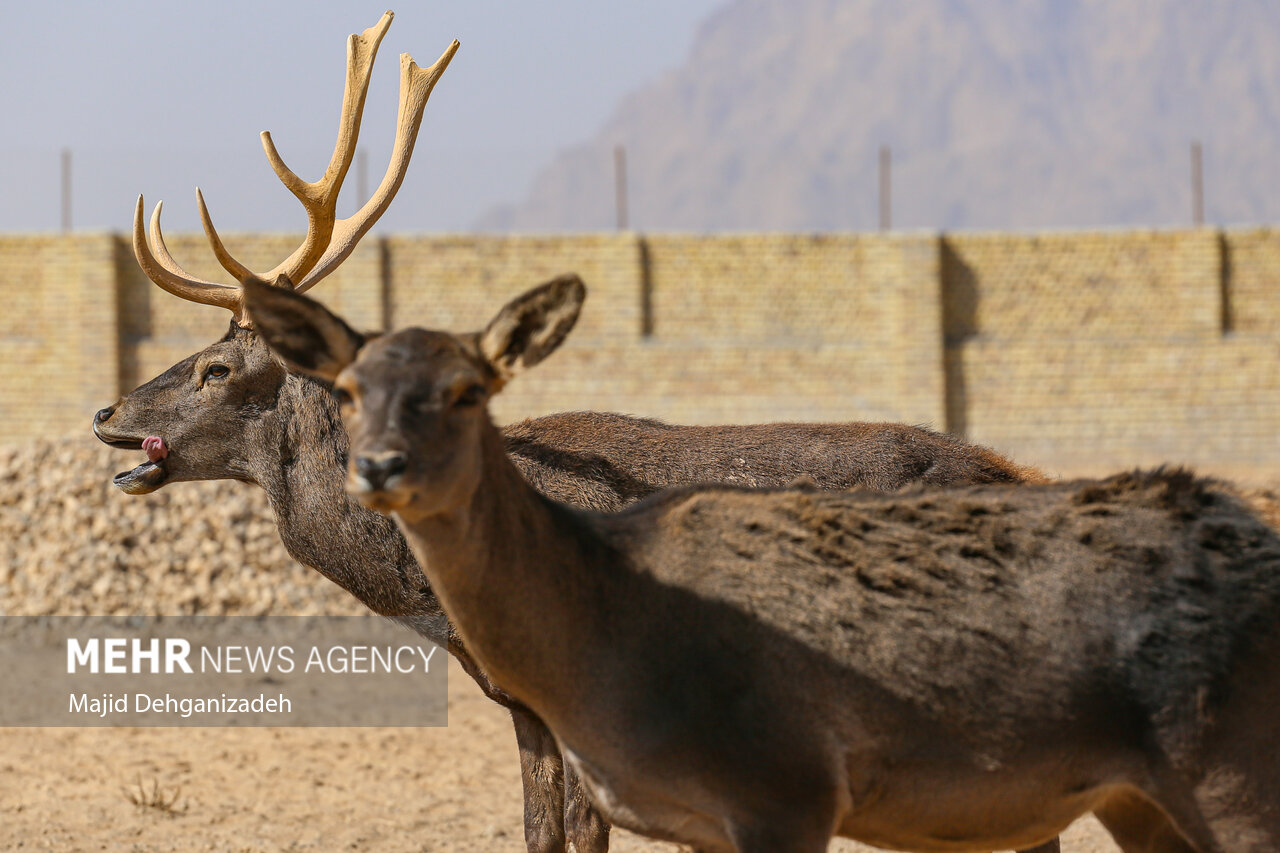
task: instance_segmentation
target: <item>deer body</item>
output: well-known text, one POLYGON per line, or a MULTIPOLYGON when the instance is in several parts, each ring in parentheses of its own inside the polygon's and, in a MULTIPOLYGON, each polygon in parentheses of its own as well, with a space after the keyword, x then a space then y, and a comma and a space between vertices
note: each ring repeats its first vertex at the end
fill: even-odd
POLYGON ((363 502, 397 518, 451 619, 484 669, 547 723, 596 802, 619 825, 706 851, 817 853, 836 833, 894 849, 977 852, 1046 843, 1076 817, 1093 810, 1127 853, 1272 851, 1280 841, 1280 766, 1266 749, 1280 733, 1280 718, 1267 710, 1280 695, 1280 536, 1233 496, 1181 472, 1127 475, 1103 481, 884 495, 698 486, 673 489, 612 515, 561 505, 536 491, 514 465, 483 404, 516 374, 545 358, 571 330, 585 292, 577 279, 560 279, 513 300, 481 333, 459 336, 413 328, 368 341, 307 296, 246 282, 247 311, 272 348, 297 367, 334 380, 353 445, 347 488, 363 502), (366 477, 375 465, 393 476, 366 477))
POLYGON ((987 482, 1025 482, 1045 479, 1038 470, 1018 465, 992 451, 919 427, 889 423, 789 423, 703 426, 673 425, 650 419, 595 412, 570 412, 523 421, 503 428, 507 451, 525 478, 546 495, 578 506, 611 512, 663 488, 702 482, 724 483, 752 487, 779 487, 805 477, 817 489, 848 489, 856 486, 887 491, 915 482, 939 485, 987 482))
MULTIPOLYGON (((1269 751, 1280 731, 1272 702, 1280 698, 1280 538, 1229 496, 1179 474, 1136 475, 1095 483, 880 496, 801 492, 757 493, 707 487, 674 490, 610 517, 548 503, 508 471, 484 476, 470 504, 451 515, 396 512, 442 601, 485 670, 543 718, 608 819, 631 830, 707 850, 824 850, 832 832, 893 849, 927 851, 1011 849, 1044 842, 1083 814, 1135 795, 1157 804, 1203 850, 1274 850, 1280 842, 1280 770, 1269 751)), ((506 467, 494 441, 485 466, 506 467)), ((1162 850, 1188 849, 1173 837, 1162 850)))

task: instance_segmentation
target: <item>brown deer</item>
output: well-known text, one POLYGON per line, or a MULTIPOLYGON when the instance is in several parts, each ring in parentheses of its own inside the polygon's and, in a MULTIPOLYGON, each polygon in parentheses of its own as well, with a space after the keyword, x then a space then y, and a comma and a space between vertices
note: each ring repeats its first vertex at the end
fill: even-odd
MULTIPOLYGON (((186 300, 228 308, 234 316, 225 337, 183 360, 95 415, 93 429, 100 440, 123 449, 146 449, 148 460, 114 478, 118 488, 138 496, 180 481, 234 479, 257 484, 267 492, 283 541, 293 557, 343 587, 372 609, 402 623, 449 649, 489 697, 510 709, 519 747, 525 798, 525 831, 530 851, 556 853, 568 842, 580 853, 607 850, 607 827, 581 794, 572 773, 564 773, 559 748, 542 722, 487 678, 463 646, 394 523, 349 498, 343 486, 348 443, 328 384, 288 372, 269 352, 244 312, 240 286, 201 280, 183 271, 165 247, 157 205, 147 237, 141 198, 135 210, 133 243, 140 266, 157 285, 186 300)), ((727 481, 775 487, 805 476, 826 488, 868 487, 890 489, 915 480, 933 483, 1013 482, 1040 476, 989 451, 928 430, 891 424, 795 424, 705 427, 677 426, 614 414, 572 413, 529 420, 504 430, 507 451, 531 483, 558 500, 612 511, 665 487, 694 481, 727 481)), ((458 47, 456 42, 427 70, 402 57, 401 98, 394 157, 374 197, 352 219, 336 222, 336 198, 353 157, 372 63, 392 17, 389 12, 376 26, 349 41, 347 79, 337 145, 324 179, 304 184, 280 159, 267 133, 262 138, 273 168, 306 208, 309 229, 302 245, 287 261, 261 276, 282 288, 307 289, 337 267, 390 203, 404 176, 431 89, 458 47)), ((224 247, 198 194, 201 218, 217 259, 236 281, 251 274, 224 247)))
POLYGON ((368 506, 394 515, 454 623, 484 670, 548 724, 597 805, 618 825, 705 851, 820 853, 834 834, 897 850, 977 852, 1043 843, 1083 813, 1094 810, 1125 851, 1275 852, 1280 838, 1280 536, 1232 492, 1179 470, 1126 474, 1099 481, 873 494, 697 485, 671 489, 612 515, 581 509, 548 499, 524 479, 485 405, 513 377, 553 352, 573 326, 586 292, 568 278, 537 288, 509 303, 482 332, 462 336, 414 328, 367 340, 309 297, 247 281, 247 312, 271 348, 296 367, 333 382, 351 442, 348 489, 368 506))

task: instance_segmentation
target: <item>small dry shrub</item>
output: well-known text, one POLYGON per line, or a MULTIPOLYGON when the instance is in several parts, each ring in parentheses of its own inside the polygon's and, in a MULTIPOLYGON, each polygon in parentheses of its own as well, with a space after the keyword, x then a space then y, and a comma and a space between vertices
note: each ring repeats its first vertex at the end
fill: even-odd
POLYGON ((139 776, 134 787, 122 786, 122 792, 127 800, 140 810, 153 810, 173 817, 186 812, 189 804, 185 801, 179 806, 181 786, 175 787, 171 791, 161 787, 157 778, 153 780, 151 786, 147 786, 139 776))

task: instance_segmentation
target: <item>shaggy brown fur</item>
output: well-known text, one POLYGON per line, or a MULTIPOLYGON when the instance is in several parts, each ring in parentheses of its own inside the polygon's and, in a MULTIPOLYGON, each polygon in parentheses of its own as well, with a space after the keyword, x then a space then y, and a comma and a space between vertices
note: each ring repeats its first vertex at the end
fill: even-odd
MULTIPOLYGON (((123 449, 138 449, 146 435, 162 435, 171 452, 148 477, 137 474, 147 463, 116 477, 122 488, 140 494, 179 481, 230 478, 256 483, 267 491, 283 541, 294 558, 342 586, 370 608, 408 626, 450 650, 490 697, 510 708, 519 743, 526 804, 526 834, 532 853, 558 853, 566 844, 565 811, 571 813, 567 836, 581 853, 607 850, 607 828, 582 797, 571 773, 562 785, 563 763, 553 737, 536 717, 492 683, 465 650, 396 526, 384 516, 360 506, 343 489, 348 441, 328 384, 284 370, 256 333, 233 324, 223 339, 180 362, 96 415, 93 430, 101 440, 123 449), (213 377, 211 367, 227 367, 226 377, 213 377)), ((1006 482, 1040 475, 981 448, 917 427, 865 424, 686 427, 615 414, 578 412, 527 420, 505 429, 506 445, 516 465, 539 488, 562 501, 602 509, 616 509, 665 487, 700 480, 781 486, 803 473, 829 487, 893 488, 920 478, 932 482, 1006 482)))

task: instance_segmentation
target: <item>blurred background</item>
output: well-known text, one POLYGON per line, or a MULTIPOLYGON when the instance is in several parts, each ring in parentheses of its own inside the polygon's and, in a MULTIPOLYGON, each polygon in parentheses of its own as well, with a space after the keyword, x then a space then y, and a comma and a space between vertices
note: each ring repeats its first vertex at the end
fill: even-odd
MULTIPOLYGON (((1211 223, 1270 222, 1280 211, 1280 6, 1261 0, 1033 0, 652 0, 643 4, 560 0, 550 3, 443 0, 400 8, 371 88, 363 141, 365 186, 376 185, 387 160, 396 98, 396 53, 407 50, 426 65, 456 36, 464 46, 431 102, 419 152, 400 198, 379 227, 384 231, 582 231, 617 227, 615 149, 625 147, 628 226, 645 230, 867 230, 886 224, 909 229, 1018 229, 1185 225, 1198 214, 1211 223), (1200 144, 1204 201, 1194 199, 1192 145, 1200 144), (892 174, 887 218, 881 200, 885 154, 892 174)), ((137 193, 166 201, 171 230, 197 228, 192 189, 199 183, 223 229, 286 231, 301 227, 301 214, 265 164, 256 134, 270 129, 286 160, 304 177, 318 175, 327 161, 342 89, 342 38, 377 21, 383 0, 179 3, 71 1, 56 5, 7 3, 0 139, 0 231, 126 229, 137 193)), ((359 168, 348 189, 348 210, 357 206, 359 168)))

